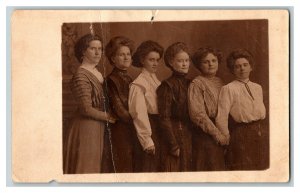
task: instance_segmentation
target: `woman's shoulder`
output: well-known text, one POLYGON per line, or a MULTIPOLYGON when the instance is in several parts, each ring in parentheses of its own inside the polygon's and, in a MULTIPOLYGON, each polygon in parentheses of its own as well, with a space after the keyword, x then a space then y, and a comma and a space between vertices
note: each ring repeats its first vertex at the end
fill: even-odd
POLYGON ((157 92, 163 92, 161 91, 167 92, 171 90, 172 90, 173 86, 173 84, 172 77, 170 77, 162 81, 160 85, 157 89, 157 92))
POLYGON ((220 89, 225 90, 232 91, 237 90, 237 89, 239 85, 239 83, 238 82, 234 80, 234 81, 228 83, 221 87, 223 88, 220 89))
POLYGON ((160 86, 158 87, 165 88, 166 87, 171 89, 174 85, 175 83, 175 81, 173 77, 172 76, 162 81, 160 86))
POLYGON ((73 76, 73 78, 71 79, 76 80, 86 80, 84 81, 88 80, 89 73, 88 72, 88 71, 80 67, 79 67, 73 76))
POLYGON ((262 88, 260 84, 250 81, 248 82, 254 87, 258 88, 262 88))
POLYGON ((113 71, 107 76, 106 80, 108 84, 113 84, 118 85, 121 81, 121 79, 119 75, 113 71))
POLYGON ((249 85, 250 89, 254 90, 258 92, 263 92, 263 89, 261 85, 257 83, 250 81, 249 80, 249 85))
POLYGON ((204 85, 207 80, 206 78, 200 75, 198 75, 198 76, 191 80, 191 84, 204 85))
POLYGON ((147 76, 146 78, 143 74, 140 74, 131 84, 130 86, 133 87, 131 86, 136 86, 142 88, 144 90, 148 90, 146 89, 150 86, 149 84, 149 80, 147 80, 147 76))
POLYGON ((87 74, 87 70, 81 67, 78 67, 75 73, 75 75, 83 75, 87 74))
POLYGON ((149 81, 145 75, 141 73, 142 74, 139 74, 137 78, 131 83, 133 84, 140 85, 145 87, 149 85, 149 81))
POLYGON ((70 82, 71 91, 72 90, 76 90, 77 93, 81 93, 90 88, 92 84, 91 83, 87 73, 84 69, 79 68, 73 76, 70 82))

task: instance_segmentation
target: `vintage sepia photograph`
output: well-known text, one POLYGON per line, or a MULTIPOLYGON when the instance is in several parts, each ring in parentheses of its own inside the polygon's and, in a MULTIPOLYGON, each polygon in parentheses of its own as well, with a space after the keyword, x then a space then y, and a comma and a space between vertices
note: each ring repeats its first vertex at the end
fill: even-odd
POLYGON ((269 168, 269 83, 268 20, 255 20, 199 21, 165 22, 65 23, 62 26, 63 117, 63 138, 64 174, 101 173, 168 172, 244 170, 264 170, 269 168))
POLYGON ((287 10, 99 10, 17 10, 12 16, 12 116, 12 178, 14 182, 76 182, 80 183, 109 182, 238 182, 287 182, 290 176, 289 137, 289 16, 287 10))

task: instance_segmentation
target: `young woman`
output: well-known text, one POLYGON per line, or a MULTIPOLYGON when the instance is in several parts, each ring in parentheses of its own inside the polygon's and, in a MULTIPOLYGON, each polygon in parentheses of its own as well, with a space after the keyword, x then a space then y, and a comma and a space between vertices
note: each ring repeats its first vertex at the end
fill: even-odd
POLYGON ((135 130, 133 124, 132 119, 128 111, 128 104, 129 86, 132 82, 132 78, 128 75, 127 70, 131 65, 132 61, 132 53, 134 48, 133 41, 125 37, 118 36, 113 38, 112 38, 106 47, 106 55, 109 61, 114 67, 111 73, 107 78, 107 83, 108 95, 112 111, 117 117, 117 122, 111 126, 111 134, 112 152, 113 150, 112 159, 113 164, 115 167, 115 172, 124 172, 128 173, 133 172, 134 166, 134 148, 136 137, 135 130))
POLYGON ((242 49, 239 49, 232 52, 227 59, 227 65, 230 70, 235 76, 235 80, 228 84, 222 87, 219 98, 218 107, 218 113, 216 119, 217 127, 221 129, 222 133, 227 136, 227 140, 230 141, 225 159, 226 165, 229 170, 249 170, 266 169, 268 164, 265 158, 268 152, 265 152, 267 144, 267 128, 261 124, 264 122, 262 121, 266 116, 266 110, 263 101, 263 95, 262 88, 260 85, 249 80, 250 73, 252 72, 254 63, 252 55, 246 50, 242 49), (228 124, 228 117, 231 120, 228 124))
POLYGON ((103 78, 100 72, 95 67, 101 59, 103 47, 101 38, 97 35, 87 34, 78 40, 75 46, 75 53, 76 57, 81 64, 76 73, 73 77, 71 83, 71 88, 78 105, 78 111, 76 116, 72 123, 67 135, 66 146, 66 151, 64 167, 64 173, 80 174, 83 173, 101 173, 101 166, 103 147, 105 122, 108 121, 112 123, 116 120, 108 113, 104 98, 104 94, 102 85, 103 83, 103 78))
POLYGON ((163 81, 157 90, 158 106, 160 121, 160 125, 159 127, 162 135, 161 156, 162 171, 167 172, 171 172, 190 171, 192 162, 192 141, 189 121, 187 95, 189 80, 185 78, 188 72, 190 63, 190 59, 187 46, 181 42, 177 42, 168 47, 164 57, 165 63, 173 72, 172 76, 166 80, 163 81))
POLYGON ((189 87, 188 94, 189 113, 191 120, 195 126, 195 131, 193 134, 193 168, 197 171, 210 171, 225 170, 224 151, 222 146, 226 143, 225 135, 223 135, 215 125, 215 118, 217 114, 217 104, 221 87, 224 85, 222 80, 215 76, 218 70, 218 66, 221 62, 222 53, 211 48, 200 48, 193 54, 192 61, 196 68, 200 70, 201 75, 196 77, 191 83, 189 87))
POLYGON ((156 72, 158 68, 160 60, 163 54, 163 48, 158 43, 149 40, 142 43, 141 44, 133 56, 133 65, 142 69, 141 74, 134 80, 130 86, 128 105, 129 103, 129 112, 132 116, 138 139, 140 143, 137 153, 140 155, 137 157, 136 172, 160 172, 160 146, 158 128, 158 115, 157 100, 156 89, 161 83, 156 76, 156 72))

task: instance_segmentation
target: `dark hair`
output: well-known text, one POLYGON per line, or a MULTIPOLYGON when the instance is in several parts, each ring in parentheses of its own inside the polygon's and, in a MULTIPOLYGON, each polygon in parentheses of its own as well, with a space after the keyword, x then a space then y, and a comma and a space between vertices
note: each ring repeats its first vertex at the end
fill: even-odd
POLYGON ((173 70, 172 65, 171 67, 170 63, 179 52, 183 51, 187 53, 189 56, 189 53, 188 48, 186 44, 182 42, 177 42, 169 46, 166 50, 164 57, 165 65, 171 69, 173 70))
POLYGON ((100 36, 98 35, 87 34, 83 36, 78 40, 77 41, 74 48, 75 56, 80 63, 82 63, 83 59, 83 52, 89 47, 89 43, 94 40, 99 40, 102 44, 102 40, 100 36))
POLYGON ((200 69, 202 62, 202 60, 210 53, 217 57, 219 65, 222 61, 222 52, 216 49, 214 49, 210 47, 203 47, 205 48, 200 48, 196 50, 197 51, 193 54, 192 58, 191 58, 194 65, 197 69, 201 71, 201 67, 200 69))
POLYGON ((227 66, 231 72, 233 72, 235 63, 237 59, 243 58, 247 59, 249 63, 252 68, 254 67, 254 62, 252 54, 247 50, 245 49, 237 49, 233 51, 232 51, 227 58, 227 66))
POLYGON ((134 48, 134 42, 128 38, 123 36, 117 36, 113 38, 112 38, 106 46, 105 49, 105 54, 111 64, 113 64, 112 57, 116 55, 116 53, 120 47, 125 46, 127 46, 130 50, 131 54, 133 52, 134 48))
POLYGON ((143 67, 143 64, 140 62, 151 52, 157 52, 160 56, 160 58, 162 58, 164 50, 163 47, 156 42, 151 40, 147 40, 149 41, 142 42, 138 48, 137 49, 133 56, 133 60, 132 65, 138 67, 143 67))

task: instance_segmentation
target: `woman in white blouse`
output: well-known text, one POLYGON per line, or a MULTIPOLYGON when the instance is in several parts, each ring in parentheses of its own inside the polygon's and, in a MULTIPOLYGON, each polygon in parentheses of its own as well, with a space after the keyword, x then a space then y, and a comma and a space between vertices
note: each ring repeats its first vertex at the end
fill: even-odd
POLYGON ((216 119, 216 124, 223 134, 227 136, 227 140, 229 144, 225 158, 226 165, 229 170, 251 170, 266 169, 268 166, 268 161, 266 158, 268 154, 268 143, 267 128, 263 124, 262 120, 266 118, 266 110, 263 101, 263 96, 262 87, 258 84, 250 81, 249 76, 253 69, 253 57, 247 50, 239 49, 232 52, 227 59, 227 66, 234 75, 236 80, 222 87, 219 98, 218 107, 218 113, 216 119))
POLYGON ((156 42, 150 40, 142 43, 137 49, 133 56, 133 61, 132 65, 138 67, 142 68, 141 74, 134 80, 130 86, 128 105, 129 105, 129 112, 132 117, 136 131, 140 144, 139 148, 136 153, 137 153, 136 159, 138 159, 135 169, 136 172, 156 172, 160 171, 159 136, 157 132, 158 122, 158 115, 157 100, 156 89, 161 83, 155 74, 159 65, 159 62, 163 55, 163 47, 156 42))

